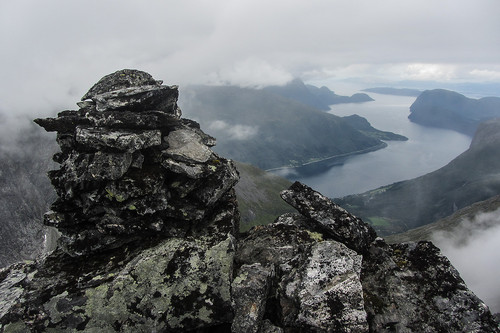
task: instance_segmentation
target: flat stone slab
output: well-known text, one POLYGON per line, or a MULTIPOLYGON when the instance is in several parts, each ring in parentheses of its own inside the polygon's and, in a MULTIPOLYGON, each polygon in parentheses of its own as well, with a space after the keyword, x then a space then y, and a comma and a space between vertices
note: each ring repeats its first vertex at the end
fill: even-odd
POLYGON ((161 143, 161 130, 155 130, 134 131, 120 130, 109 130, 101 128, 84 128, 78 127, 76 130, 76 140, 78 143, 91 148, 112 148, 124 151, 132 152, 138 150, 160 145, 161 143))
POLYGON ((363 253, 367 251, 370 245, 376 239, 376 233, 373 228, 359 218, 351 214, 318 192, 299 182, 294 182, 289 189, 281 192, 282 199, 295 208, 303 215, 309 218, 311 223, 317 228, 343 244, 359 253, 363 253))
POLYGON ((360 279, 362 260, 362 256, 338 242, 332 241, 319 242, 313 246, 310 257, 302 274, 302 278, 297 288, 300 307, 297 321, 311 327, 337 332, 368 332, 366 313, 364 309, 363 292, 360 279))
POLYGON ((168 155, 174 158, 188 162, 199 163, 204 163, 208 161, 212 155, 212 151, 202 142, 202 138, 197 133, 187 130, 181 129, 172 132, 166 137, 166 141, 169 147, 165 152, 168 155))
POLYGON ((147 85, 162 85, 162 80, 156 80, 148 73, 142 71, 131 69, 123 69, 107 75, 102 78, 93 86, 89 90, 82 98, 82 100, 91 99, 97 95, 116 90, 125 88, 136 87, 147 85))

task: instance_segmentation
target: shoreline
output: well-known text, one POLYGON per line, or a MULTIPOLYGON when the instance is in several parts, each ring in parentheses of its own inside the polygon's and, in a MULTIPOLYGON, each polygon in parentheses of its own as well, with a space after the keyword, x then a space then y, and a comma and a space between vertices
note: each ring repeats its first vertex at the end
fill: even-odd
POLYGON ((285 166, 268 169, 264 170, 267 172, 276 172, 289 170, 298 172, 302 174, 311 174, 320 172, 325 171, 333 166, 343 164, 349 157, 379 150, 387 147, 389 145, 387 143, 382 141, 382 143, 378 145, 355 151, 331 156, 322 158, 318 160, 305 163, 295 166, 285 166))

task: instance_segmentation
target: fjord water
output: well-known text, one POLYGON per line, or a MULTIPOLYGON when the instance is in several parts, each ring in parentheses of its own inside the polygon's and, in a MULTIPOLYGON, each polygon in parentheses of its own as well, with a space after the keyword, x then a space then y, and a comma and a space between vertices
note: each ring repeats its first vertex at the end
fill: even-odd
POLYGON ((350 157, 343 165, 333 167, 324 172, 310 176, 294 175, 288 175, 287 178, 300 181, 331 198, 360 193, 399 181, 414 178, 436 170, 445 165, 467 149, 471 141, 471 137, 451 130, 427 127, 413 123, 408 120, 409 108, 416 98, 412 97, 385 95, 379 94, 369 94, 375 101, 358 104, 341 104, 332 106, 330 113, 340 116, 345 116, 356 114, 366 118, 372 126, 380 130, 393 132, 408 137, 409 141, 387 141, 388 146, 380 150, 350 157))

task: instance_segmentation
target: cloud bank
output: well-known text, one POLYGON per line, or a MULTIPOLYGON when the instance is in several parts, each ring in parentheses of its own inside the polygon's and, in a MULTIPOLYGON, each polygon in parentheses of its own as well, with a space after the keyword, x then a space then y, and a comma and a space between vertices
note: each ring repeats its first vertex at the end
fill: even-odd
POLYGON ((499 287, 500 275, 500 209, 493 212, 477 214, 473 220, 464 220, 457 229, 452 232, 438 232, 433 235, 433 241, 451 261, 453 265, 457 268, 468 287, 490 307, 493 313, 500 312, 500 291, 499 287))
POLYGON ((225 137, 232 140, 247 140, 252 138, 256 136, 258 132, 258 127, 239 124, 230 124, 222 120, 217 120, 210 123, 208 127, 209 132, 213 131, 218 134, 217 137, 225 137))
POLYGON ((500 76, 500 45, 498 41, 500 2, 493 0, 462 1, 444 0, 437 5, 433 0, 407 1, 392 0, 368 1, 279 0, 275 1, 253 0, 176 1, 100 0, 21 0, 0 2, 0 32, 2 75, 0 79, 0 110, 11 112, 27 112, 35 108, 38 114, 71 107, 91 85, 104 75, 123 68, 137 68, 147 71, 168 84, 227 83, 245 86, 258 86, 284 83, 295 76, 309 80, 359 78, 372 82, 383 80, 425 79, 444 80, 498 80, 500 76))

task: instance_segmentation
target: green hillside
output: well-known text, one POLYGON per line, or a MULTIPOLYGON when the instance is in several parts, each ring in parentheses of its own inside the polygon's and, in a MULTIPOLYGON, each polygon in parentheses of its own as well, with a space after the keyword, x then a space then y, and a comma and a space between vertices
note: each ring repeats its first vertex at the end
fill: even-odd
POLYGON ((194 86, 183 89, 180 94, 181 98, 179 103, 185 117, 197 120, 205 132, 217 138, 217 145, 214 149, 220 154, 229 158, 254 165, 264 170, 286 166, 296 166, 337 155, 343 155, 366 150, 372 150, 386 147, 382 141, 362 133, 351 126, 343 119, 278 95, 262 90, 224 86, 194 86))
POLYGON ((256 225, 263 225, 271 223, 281 214, 295 211, 292 207, 284 202, 279 195, 280 191, 288 188, 291 184, 291 182, 281 177, 266 172, 251 165, 238 162, 235 162, 237 168, 240 173, 240 179, 235 188, 241 216, 240 227, 240 231, 246 231, 256 225))

